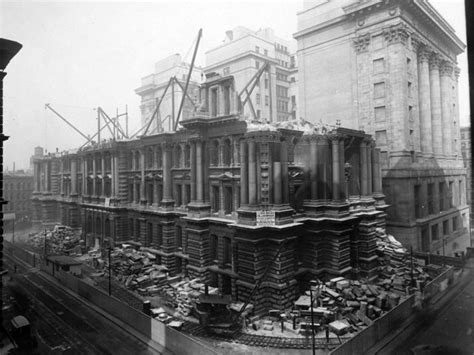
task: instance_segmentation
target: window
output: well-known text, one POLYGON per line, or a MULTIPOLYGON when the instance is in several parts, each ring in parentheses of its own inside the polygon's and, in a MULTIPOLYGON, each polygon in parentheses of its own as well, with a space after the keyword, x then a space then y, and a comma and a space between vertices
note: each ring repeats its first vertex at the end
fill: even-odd
POLYGON ((214 213, 216 213, 219 211, 220 207, 220 201, 219 186, 212 186, 212 195, 213 197, 211 203, 212 201, 212 203, 211 207, 214 213))
POLYGON ((452 228, 453 232, 457 230, 458 228, 458 218, 456 215, 454 218, 453 216, 452 223, 452 228))
POLYGON ((233 207, 233 200, 232 187, 230 186, 225 186, 224 189, 224 213, 227 215, 231 214, 233 207))
POLYGON ((374 99, 382 98, 385 97, 385 82, 381 82, 379 83, 375 83, 374 86, 374 99))
POLYGON ((380 130, 382 131, 377 131, 375 132, 376 142, 377 146, 386 146, 387 144, 387 135, 385 130, 380 130))
POLYGON ((452 208, 454 204, 454 183, 455 182, 451 181, 449 183, 449 208, 452 208))
POLYGON ((265 105, 268 106, 269 104, 269 97, 267 94, 265 97, 265 105))
POLYGON ((464 187, 463 180, 459 180, 459 190, 458 188, 459 196, 459 201, 458 199, 459 205, 463 205, 464 203, 464 198, 463 200, 464 192, 464 187))
POLYGON ((375 122, 385 122, 386 118, 386 113, 385 106, 374 107, 375 122))
POLYGON ((416 218, 420 218, 422 217, 421 200, 421 185, 414 185, 414 192, 415 210, 415 216, 416 218))
POLYGON ((218 237, 215 235, 211 235, 210 242, 210 256, 211 262, 213 262, 217 259, 218 241, 218 237))
POLYGON ((180 226, 176 226, 176 231, 175 229, 176 235, 176 248, 182 248, 182 228, 180 226))
POLYGON ((438 225, 436 224, 431 226, 431 234, 432 240, 437 240, 439 239, 438 230, 438 225))
POLYGON ((385 63, 384 58, 380 58, 373 61, 373 73, 376 74, 383 73, 385 70, 385 63))
POLYGON ((232 253, 231 246, 231 242, 230 238, 226 237, 223 238, 224 242, 224 250, 223 261, 224 265, 226 264, 230 264, 231 262, 231 257, 232 253))
POLYGON ((445 210, 445 184, 444 182, 440 182, 438 187, 439 189, 439 200, 440 212, 444 210, 445 210))
POLYGON ((443 234, 444 236, 448 236, 449 234, 449 220, 445 220, 444 222, 443 220, 443 234))
POLYGON ((434 185, 433 183, 429 183, 427 186, 428 207, 428 214, 433 214, 434 212, 434 204, 433 197, 434 189, 434 185))

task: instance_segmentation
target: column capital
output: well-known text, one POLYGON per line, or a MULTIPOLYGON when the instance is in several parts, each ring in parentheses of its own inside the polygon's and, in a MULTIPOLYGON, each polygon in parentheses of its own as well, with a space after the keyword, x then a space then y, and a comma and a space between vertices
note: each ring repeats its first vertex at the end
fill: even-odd
POLYGON ((172 151, 173 147, 173 144, 170 142, 165 142, 161 144, 162 151, 167 152, 168 152, 172 151))
POLYGON ((411 37, 411 43, 413 50, 417 53, 419 53, 421 49, 425 47, 426 45, 426 44, 418 35, 414 34, 411 37))
POLYGON ((446 60, 442 60, 444 61, 441 61, 440 70, 440 75, 447 76, 451 77, 453 73, 454 66, 452 62, 446 60))
POLYGON ((440 68, 441 58, 440 60, 440 55, 436 52, 432 52, 429 62, 430 66, 430 70, 437 70, 440 68))
POLYGON ((356 53, 361 53, 366 52, 368 51, 368 47, 370 43, 370 34, 366 33, 353 38, 353 42, 356 53))
POLYGON ((432 51, 429 46, 423 45, 418 49, 418 62, 421 63, 428 63, 432 54, 432 51))
POLYGON ((406 46, 409 35, 408 27, 406 25, 402 24, 397 24, 384 29, 383 32, 384 38, 386 42, 390 45, 390 44, 401 43, 406 46))
POLYGON ((339 141, 344 139, 344 136, 341 135, 336 133, 329 133, 327 136, 328 140, 334 143, 335 142, 339 142, 339 141))
POLYGON ((457 82, 459 79, 460 74, 461 70, 460 68, 456 66, 454 69, 454 72, 456 79, 457 82))

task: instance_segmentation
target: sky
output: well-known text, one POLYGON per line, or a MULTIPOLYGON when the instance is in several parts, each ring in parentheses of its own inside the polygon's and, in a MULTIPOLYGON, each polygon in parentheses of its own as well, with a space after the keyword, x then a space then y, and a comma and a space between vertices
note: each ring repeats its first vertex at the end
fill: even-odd
MULTIPOLYGON (((4 133, 11 137, 4 144, 4 169, 26 169, 35 146, 41 146, 50 151, 78 148, 84 143, 84 138, 44 107, 46 102, 84 133, 93 135, 97 129, 97 106, 101 107, 110 116, 115 115, 117 109, 123 113, 128 106, 130 132, 140 128, 140 100, 133 90, 139 87, 141 78, 153 72, 155 62, 174 53, 179 53, 190 62, 198 30, 202 27, 203 33, 195 65, 204 66, 205 52, 223 42, 227 30, 241 25, 256 30, 271 26, 279 37, 290 39, 296 31, 297 13, 303 6, 301 0, 214 0, 186 0, 142 2, 134 1, 88 1, 0 0, 0 36, 19 42, 24 46, 8 65, 4 82, 4 133)), ((464 0, 431 0, 433 5, 453 27, 462 41, 466 42, 464 0)), ((458 57, 461 73, 459 90, 461 125, 469 125, 469 91, 466 53, 458 57)))

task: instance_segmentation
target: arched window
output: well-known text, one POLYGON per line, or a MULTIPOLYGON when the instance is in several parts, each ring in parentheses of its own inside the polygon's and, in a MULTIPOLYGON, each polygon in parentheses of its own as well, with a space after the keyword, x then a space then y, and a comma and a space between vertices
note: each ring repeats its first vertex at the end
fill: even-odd
POLYGON ((223 165, 228 166, 232 165, 231 164, 231 155, 232 157, 231 143, 230 139, 226 139, 224 140, 223 151, 223 165))

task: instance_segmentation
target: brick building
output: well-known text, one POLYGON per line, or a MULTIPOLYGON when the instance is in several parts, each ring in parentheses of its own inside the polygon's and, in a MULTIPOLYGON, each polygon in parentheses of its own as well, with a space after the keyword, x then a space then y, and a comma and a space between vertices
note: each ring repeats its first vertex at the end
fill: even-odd
MULTIPOLYGON (((18 227, 30 225, 31 215, 31 199, 33 191, 33 174, 27 174, 23 171, 17 171, 15 172, 3 172, 3 195, 6 202, 3 208, 3 213, 15 213, 15 225, 18 227)), ((11 229, 9 225, 7 229, 11 229)))
POLYGON ((383 172, 383 191, 390 206, 387 211, 387 230, 406 245, 418 250, 451 254, 464 250, 469 244, 469 208, 466 198, 466 173, 462 162, 458 104, 458 80, 459 70, 456 66, 456 58, 465 48, 450 26, 428 1, 335 0, 323 1, 305 1, 304 9, 298 15, 298 30, 294 36, 298 43, 298 79, 300 91, 299 109, 302 117, 313 122, 321 120, 332 124, 339 122, 345 127, 362 130, 374 136, 380 149, 383 172))
POLYGON ((253 301, 258 312, 272 308, 287 308, 299 293, 299 287, 315 276, 344 275, 352 273, 374 276, 377 266, 375 229, 385 225, 379 153, 370 137, 361 131, 306 123, 262 124, 243 120, 232 90, 221 90, 225 86, 233 88, 233 77, 213 75, 201 87, 201 106, 195 117, 182 121, 183 129, 143 137, 130 141, 114 141, 86 147, 81 150, 46 156, 34 161, 35 181, 33 202, 35 221, 56 221, 73 226, 81 226, 88 246, 98 245, 102 247, 132 240, 140 243, 174 274, 182 273, 202 279, 237 300, 246 300, 259 277, 268 265, 269 272, 253 301), (220 106, 229 101, 231 114, 209 112, 210 97, 215 86, 221 94, 218 98, 220 106))

